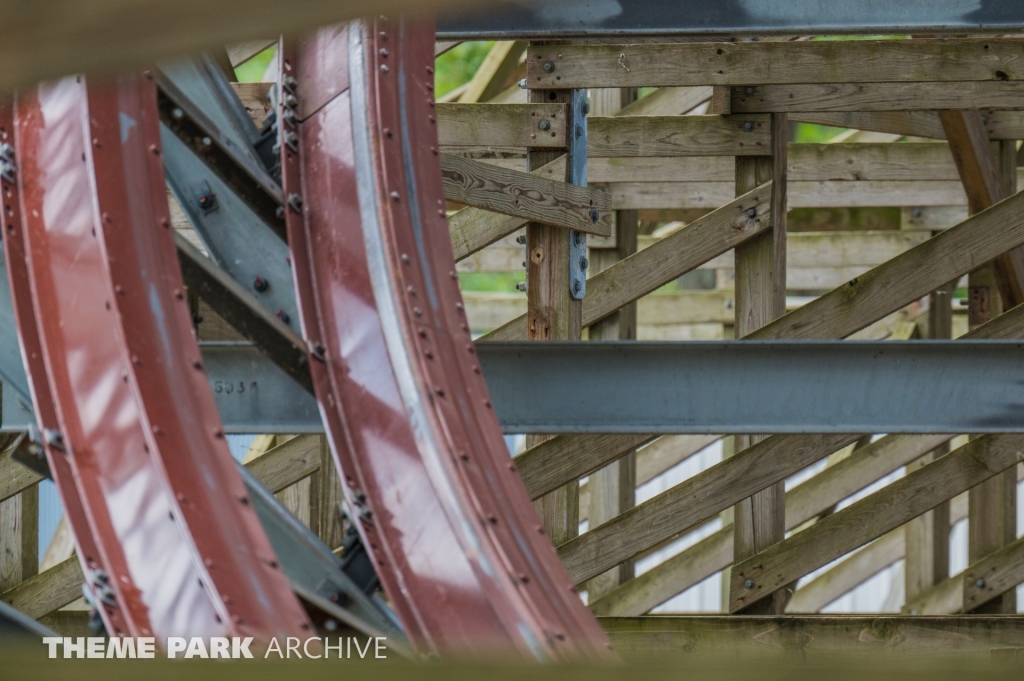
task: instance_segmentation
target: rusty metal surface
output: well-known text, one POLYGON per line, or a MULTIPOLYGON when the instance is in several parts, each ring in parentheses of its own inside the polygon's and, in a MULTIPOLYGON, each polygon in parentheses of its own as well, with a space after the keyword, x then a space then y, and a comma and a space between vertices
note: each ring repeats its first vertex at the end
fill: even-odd
MULTIPOLYGON (((11 275, 16 304, 32 300, 42 362, 27 361, 41 426, 46 430, 50 461, 69 465, 79 490, 91 532, 75 531, 79 543, 89 534, 96 540, 97 563, 109 577, 109 598, 119 609, 104 614, 110 633, 165 636, 253 635, 262 640, 311 631, 311 626, 279 568, 229 454, 192 331, 171 231, 162 169, 155 87, 149 77, 129 76, 108 84, 88 84, 76 77, 39 86, 19 97, 16 108, 16 145, 27 278, 11 275), (38 393, 43 385, 52 397, 52 414, 47 414, 38 393), (123 626, 113 615, 123 613, 123 626)), ((24 344, 26 319, 19 315, 24 344)))
POLYGON ((433 26, 378 18, 372 22, 323 30, 283 50, 282 85, 295 97, 294 108, 309 114, 282 124, 283 180, 302 330, 310 351, 311 373, 344 491, 386 591, 414 646, 422 652, 457 653, 513 652, 542 660, 610 656, 608 640, 586 608, 542 529, 505 446, 475 355, 459 291, 445 216, 433 102, 433 26), (336 72, 344 66, 346 41, 350 88, 336 72), (298 135, 290 147, 287 134, 298 135))

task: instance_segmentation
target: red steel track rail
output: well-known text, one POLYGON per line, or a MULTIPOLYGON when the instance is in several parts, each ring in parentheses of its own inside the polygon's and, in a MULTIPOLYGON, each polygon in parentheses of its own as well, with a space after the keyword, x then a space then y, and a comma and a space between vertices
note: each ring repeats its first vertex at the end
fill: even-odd
POLYGON ((611 655, 607 639, 581 599, 542 528, 507 450, 476 359, 458 285, 445 216, 433 95, 434 32, 431 22, 381 19, 324 29, 283 50, 281 137, 283 185, 288 204, 287 222, 303 332, 310 350, 310 365, 320 407, 347 498, 386 591, 413 644, 420 652, 511 652, 538 659, 605 658, 611 655))
POLYGON ((247 635, 261 640, 312 633, 310 623, 279 568, 230 455, 192 330, 170 225, 162 165, 155 87, 148 73, 98 85, 77 76, 41 85, 17 97, 11 126, 8 112, 3 134, 14 136, 18 186, 4 183, 6 249, 23 350, 48 459, 70 519, 85 570, 100 591, 101 613, 110 634, 173 636, 247 635))

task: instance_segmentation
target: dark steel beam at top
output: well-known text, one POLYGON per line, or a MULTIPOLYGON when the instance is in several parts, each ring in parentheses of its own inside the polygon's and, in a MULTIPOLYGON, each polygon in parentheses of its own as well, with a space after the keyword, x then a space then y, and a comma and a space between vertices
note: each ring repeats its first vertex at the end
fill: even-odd
POLYGON ((505 0, 475 11, 465 10, 439 14, 437 40, 502 39, 541 39, 606 36, 624 38, 650 36, 695 35, 725 35, 748 36, 780 34, 797 35, 820 35, 827 34, 1000 33, 1024 28, 1024 4, 1010 0, 849 0, 845 2, 822 2, 815 0, 599 0, 505 0))

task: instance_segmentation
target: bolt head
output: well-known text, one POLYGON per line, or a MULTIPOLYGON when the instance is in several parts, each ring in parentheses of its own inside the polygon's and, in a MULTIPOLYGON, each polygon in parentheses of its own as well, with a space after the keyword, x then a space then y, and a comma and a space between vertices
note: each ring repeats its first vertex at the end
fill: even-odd
POLYGON ((752 219, 756 217, 757 216, 757 212, 756 208, 751 208, 746 211, 746 213, 747 217, 752 219))
POLYGON ((585 257, 581 257, 579 265, 580 265, 580 269, 584 271, 588 269, 589 265, 588 259, 585 257))
POLYGON ((521 292, 525 292, 527 289, 527 285, 525 281, 521 281, 516 284, 516 287, 517 291, 521 292))
POLYGON ((582 284, 578 279, 573 282, 573 292, 578 295, 582 290, 582 284))
POLYGON ((583 129, 581 125, 577 125, 576 124, 574 134, 575 132, 575 136, 576 140, 581 138, 583 133, 583 129))
POLYGON ((590 107, 589 102, 585 101, 582 104, 581 109, 584 116, 588 115, 590 110, 590 107))
POLYGON ((981 589, 985 588, 986 586, 986 582, 984 578, 978 578, 975 583, 975 587, 981 589))
POLYGON ((551 61, 545 61, 542 66, 543 70, 547 73, 552 73, 555 69, 555 64, 551 61))
POLYGON ((172 117, 177 120, 183 119, 183 109, 175 107, 172 111, 172 117))
POLYGON ((751 121, 746 121, 743 126, 745 131, 750 132, 752 132, 754 128, 754 123, 751 121))
POLYGON ((209 136, 204 136, 201 141, 203 146, 206 147, 210 146, 212 144, 212 140, 209 136))
POLYGON ((753 87, 746 87, 745 90, 745 94, 748 96, 752 96, 755 92, 755 88, 753 87))
POLYGON ((755 583, 753 579, 747 579, 745 580, 743 585, 746 590, 751 590, 755 587, 755 583))
POLYGON ((599 213, 596 208, 591 208, 589 215, 592 223, 596 223, 599 219, 599 213))
POLYGON ((538 126, 541 131, 548 131, 551 129, 551 125, 550 121, 546 119, 542 119, 539 123, 538 126))
POLYGON ((518 81, 518 87, 521 89, 527 89, 527 80, 528 79, 524 78, 518 81))

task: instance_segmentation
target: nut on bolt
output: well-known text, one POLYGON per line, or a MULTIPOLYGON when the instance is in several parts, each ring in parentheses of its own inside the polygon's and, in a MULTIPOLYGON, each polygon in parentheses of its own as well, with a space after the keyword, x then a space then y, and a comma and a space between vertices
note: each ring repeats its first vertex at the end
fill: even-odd
POLYGON ((743 125, 744 130, 748 132, 752 132, 754 129, 754 123, 751 121, 746 121, 743 125))
POLYGON ((555 64, 551 61, 545 61, 542 67, 545 72, 551 74, 555 69, 555 64))
POLYGON ((551 125, 550 121, 546 119, 542 119, 538 124, 538 128, 542 131, 546 132, 551 129, 551 125))
POLYGON ((527 288, 527 285, 525 281, 521 281, 516 284, 516 287, 517 291, 522 292, 526 292, 527 288))
POLYGON ((253 286, 256 291, 261 293, 267 291, 269 287, 268 281, 257 275, 254 280, 253 286))
POLYGON ((303 205, 303 201, 300 195, 296 194, 290 194, 287 199, 289 207, 297 212, 301 212, 303 205))

